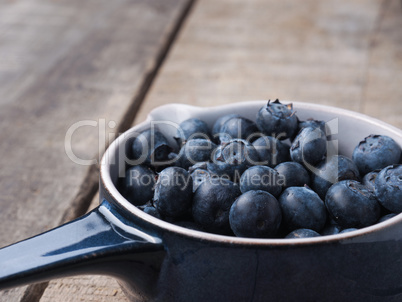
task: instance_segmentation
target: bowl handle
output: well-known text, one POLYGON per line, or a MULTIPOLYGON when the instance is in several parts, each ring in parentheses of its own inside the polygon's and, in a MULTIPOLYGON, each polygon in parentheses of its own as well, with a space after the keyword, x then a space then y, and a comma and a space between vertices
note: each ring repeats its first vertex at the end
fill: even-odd
POLYGON ((80 274, 106 274, 124 278, 128 269, 132 269, 131 274, 147 272, 146 266, 151 267, 149 271, 158 272, 157 267, 164 256, 164 249, 161 239, 145 232, 134 226, 118 213, 115 207, 104 200, 98 207, 82 217, 49 231, 36 236, 0 249, 0 289, 1 289, 49 280, 55 278, 80 274), (135 263, 136 267, 128 268, 126 263, 135 263))

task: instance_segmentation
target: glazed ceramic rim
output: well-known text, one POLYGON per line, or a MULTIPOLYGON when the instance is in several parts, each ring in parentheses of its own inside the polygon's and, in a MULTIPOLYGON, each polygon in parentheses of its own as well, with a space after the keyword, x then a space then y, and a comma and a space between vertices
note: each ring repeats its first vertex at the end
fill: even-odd
MULTIPOLYGON (((383 222, 350 232, 346 233, 316 237, 292 239, 278 238, 248 238, 228 236, 210 233, 194 230, 163 221, 143 212, 124 198, 113 183, 110 173, 110 167, 107 160, 112 153, 114 155, 120 144, 124 141, 121 135, 109 146, 102 158, 100 168, 100 179, 104 188, 114 199, 109 201, 116 204, 124 210, 150 224, 158 228, 188 237, 215 242, 244 245, 273 246, 285 246, 334 243, 339 242, 354 238, 361 237, 389 228, 398 224, 402 225, 402 213, 383 222)), ((310 103, 289 101, 282 101, 285 103, 292 103, 297 106, 307 110, 311 109, 318 110, 335 114, 339 116, 345 116, 375 125, 384 129, 398 136, 402 137, 402 131, 395 127, 379 120, 360 113, 336 107, 310 103)), ((124 134, 133 132, 137 129, 146 127, 154 118, 157 112, 162 111, 169 110, 169 108, 176 107, 198 111, 204 111, 221 109, 226 110, 235 107, 264 105, 267 101, 252 101, 240 102, 212 107, 201 107, 184 104, 178 104, 174 103, 161 106, 156 108, 150 112, 145 121, 127 130, 124 134)))

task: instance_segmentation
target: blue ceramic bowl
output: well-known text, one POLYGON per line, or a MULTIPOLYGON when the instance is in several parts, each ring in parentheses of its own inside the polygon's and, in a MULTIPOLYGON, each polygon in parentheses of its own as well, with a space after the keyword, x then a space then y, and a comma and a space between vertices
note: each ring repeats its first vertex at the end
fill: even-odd
MULTIPOLYGON (((148 128, 153 121, 166 121, 178 123, 191 117, 199 117, 211 125, 219 116, 229 113, 238 113, 252 120, 265 101, 253 101, 211 108, 204 108, 175 104, 160 107, 151 112, 147 120, 123 134, 108 148, 102 160, 100 187, 100 206, 83 217, 48 232, 15 244, 0 250, 0 289, 70 275, 93 273, 112 275, 118 278, 127 296, 134 301, 402 301, 402 214, 381 223, 349 233, 302 239, 255 239, 231 237, 201 232, 174 225, 148 215, 125 200, 115 187, 126 166, 126 150, 135 134, 148 128)), ((334 147, 338 146, 340 153, 350 157, 354 148, 361 139, 372 133, 388 135, 402 145, 402 131, 380 121, 358 113, 332 107, 303 103, 293 103, 300 119, 314 118, 328 121, 332 128, 334 147)), ((165 123, 160 130, 172 138, 176 130, 165 123)))

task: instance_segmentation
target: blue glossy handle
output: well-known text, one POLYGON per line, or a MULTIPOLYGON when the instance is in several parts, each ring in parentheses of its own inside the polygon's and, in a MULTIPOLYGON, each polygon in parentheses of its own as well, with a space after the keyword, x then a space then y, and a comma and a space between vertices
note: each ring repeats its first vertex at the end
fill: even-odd
POLYGON ((124 218, 119 215, 115 208, 105 200, 101 205, 86 215, 73 221, 49 231, 31 238, 0 249, 0 289, 48 280, 59 277, 84 273, 101 273, 119 275, 118 266, 110 265, 113 261, 121 262, 122 258, 135 259, 137 255, 142 255, 152 252, 163 250, 162 242, 158 237, 150 235, 125 222, 124 218))

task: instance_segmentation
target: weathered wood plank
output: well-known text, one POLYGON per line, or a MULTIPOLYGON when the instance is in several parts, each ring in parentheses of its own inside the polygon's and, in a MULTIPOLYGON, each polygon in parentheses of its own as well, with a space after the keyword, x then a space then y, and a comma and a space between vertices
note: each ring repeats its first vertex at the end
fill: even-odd
POLYGON ((166 103, 175 102, 207 106, 253 99, 279 98, 331 105, 367 113, 401 127, 401 100, 402 86, 400 82, 402 74, 401 62, 400 1, 396 0, 387 1, 389 12, 381 17, 383 9, 381 1, 326 1, 310 0, 301 2, 289 0, 281 1, 268 0, 236 1, 222 0, 218 1, 207 0, 198 2, 193 15, 172 51, 168 61, 163 67, 137 117, 136 122, 141 121, 152 108, 166 103), (371 107, 380 97, 384 103, 371 107), (378 20, 382 18, 382 29, 378 31, 378 20))
POLYGON ((54 281, 50 282, 40 301, 47 301, 52 302, 57 301, 64 302, 91 301, 124 302, 128 301, 116 280, 112 278, 103 276, 80 276, 78 277, 67 278, 61 279, 57 282, 54 281))
POLYGON ((372 37, 369 50, 367 72, 365 84, 363 88, 363 98, 362 111, 369 115, 377 117, 402 129, 402 34, 401 30, 402 26, 402 1, 394 0, 392 1, 384 1, 381 13, 378 19, 377 27, 372 37))
MULTIPOLYGON (((92 179, 87 166, 73 161, 65 152, 65 137, 71 125, 84 120, 96 122, 96 126, 80 127, 72 137, 72 152, 81 159, 97 159, 105 145, 99 137, 103 126, 106 136, 123 124, 127 124, 126 117, 135 114, 126 110, 138 106, 145 89, 160 63, 164 48, 168 45, 177 20, 190 0, 120 0, 56 1, 22 0, 1 2, 0 19, 0 158, 0 247, 54 227, 67 217, 72 218, 66 212, 69 208, 86 199, 87 207, 95 193, 96 180, 89 194, 80 190, 85 187, 84 178, 92 179)), ((21 288, 0 292, 0 301, 21 301, 26 290, 21 288)), ((24 301, 32 301, 28 294, 24 301)))

